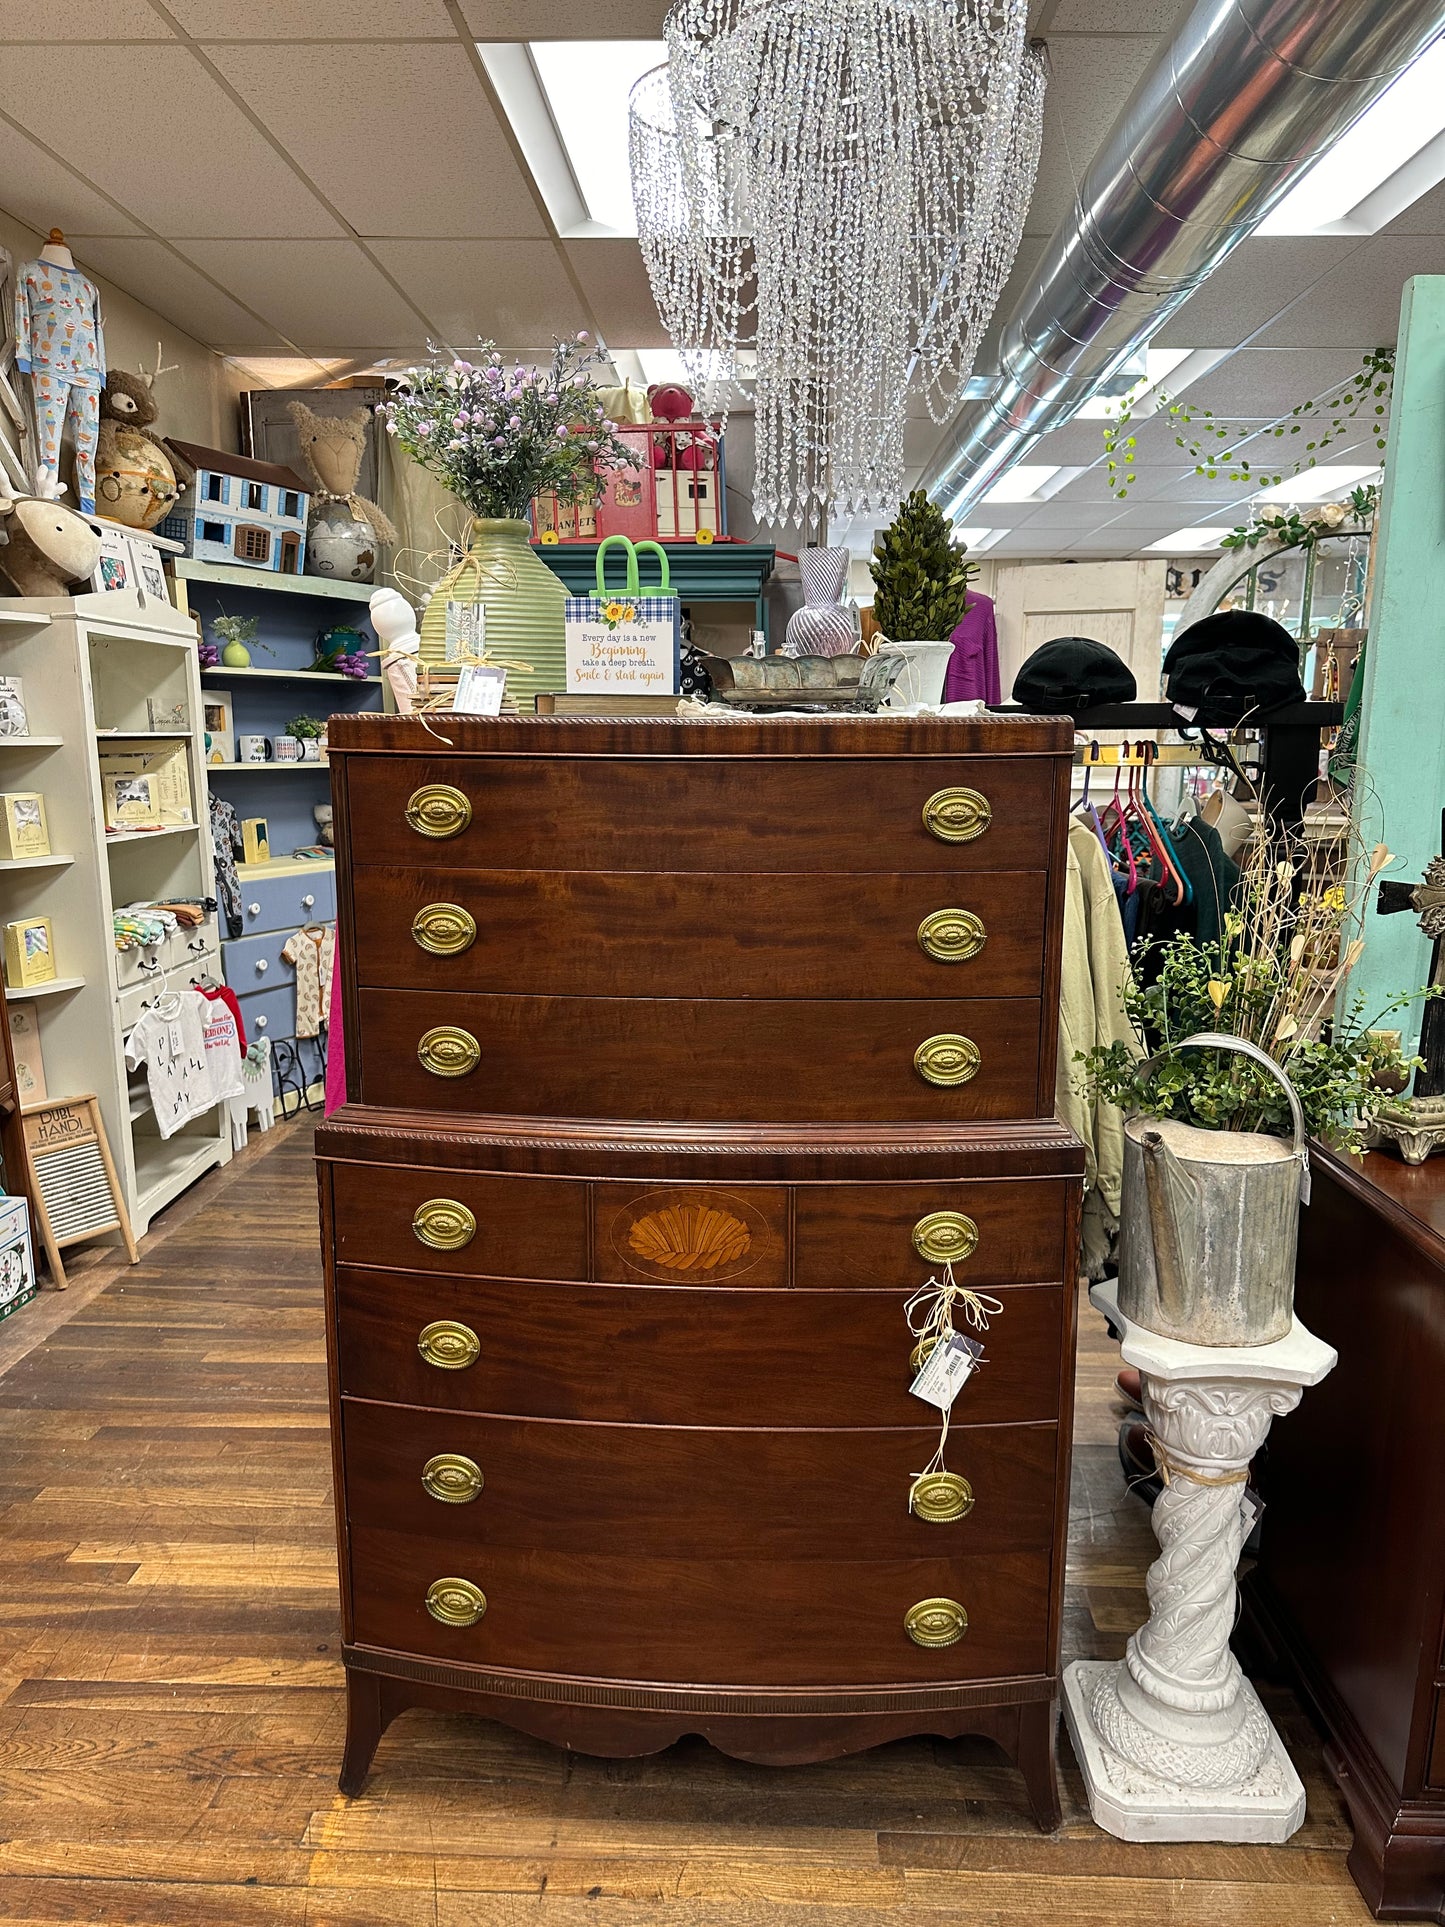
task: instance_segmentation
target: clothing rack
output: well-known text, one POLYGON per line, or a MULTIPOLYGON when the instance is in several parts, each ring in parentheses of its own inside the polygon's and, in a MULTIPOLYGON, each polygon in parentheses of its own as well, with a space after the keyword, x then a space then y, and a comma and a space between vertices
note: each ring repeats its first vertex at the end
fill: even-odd
MULTIPOLYGON (((1344 716, 1342 703, 1309 700, 1285 705, 1239 726, 1260 738, 1260 801, 1284 831, 1297 834, 1303 824, 1305 804, 1318 779, 1321 731, 1339 726, 1344 716)), ((1085 710, 1076 725, 1081 731, 1114 730, 1136 733, 1158 730, 1178 730, 1189 725, 1168 702, 1135 702, 1101 705, 1085 710)), ((1020 713, 1017 704, 999 707, 1007 713, 1020 713)), ((1190 761, 1205 760, 1196 752, 1191 752, 1190 761)), ((1160 745, 1161 751, 1189 746, 1160 745)))

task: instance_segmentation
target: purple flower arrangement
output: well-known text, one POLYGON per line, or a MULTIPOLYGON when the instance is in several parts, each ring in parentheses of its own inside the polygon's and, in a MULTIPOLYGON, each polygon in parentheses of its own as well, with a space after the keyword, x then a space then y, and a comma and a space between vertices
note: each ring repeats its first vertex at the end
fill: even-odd
POLYGON ((640 456, 617 436, 605 415, 593 374, 605 358, 589 346, 586 331, 555 345, 549 368, 507 367, 493 343, 482 343, 475 362, 459 358, 407 369, 392 396, 377 410, 386 430, 413 459, 433 474, 479 518, 524 519, 535 496, 552 493, 563 504, 599 497, 606 469, 641 466, 640 456))
POLYGON ((219 667, 221 653, 219 645, 211 638, 201 637, 198 642, 199 665, 202 669, 219 667))
POLYGON ((357 679, 364 679, 372 673, 367 655, 360 652, 340 654, 333 658, 331 665, 342 676, 357 679))

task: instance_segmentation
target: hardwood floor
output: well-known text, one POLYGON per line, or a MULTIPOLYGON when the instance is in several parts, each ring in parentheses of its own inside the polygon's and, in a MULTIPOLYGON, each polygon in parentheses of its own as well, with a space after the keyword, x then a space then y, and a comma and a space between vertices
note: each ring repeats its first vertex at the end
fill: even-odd
MULTIPOLYGON (((854 1927, 943 1923, 990 1927, 1315 1927, 1369 1919, 1343 1867, 1350 1835, 1311 1728, 1287 1694, 1264 1691, 1309 1790, 1308 1822, 1287 1848, 1124 1846, 1092 1828, 1064 1738, 1065 1824, 1054 1839, 1033 1830, 1017 1776, 984 1742, 908 1742, 812 1769, 766 1770, 729 1761, 693 1741, 649 1760, 610 1762, 569 1756, 489 1724, 413 1711, 384 1738, 367 1794, 349 1803, 334 1788, 343 1735, 311 1140, 305 1123, 283 1128, 164 1217, 141 1257, 0 1376, 0 1924, 370 1927, 854 1927)), ((1084 1309, 1066 1655, 1115 1655, 1143 1612, 1142 1574, 1153 1544, 1143 1506, 1124 1496, 1114 1450, 1113 1348, 1084 1309)), ((24 1347, 23 1319, 62 1301, 49 1293, 6 1327, 0 1366, 24 1347)))

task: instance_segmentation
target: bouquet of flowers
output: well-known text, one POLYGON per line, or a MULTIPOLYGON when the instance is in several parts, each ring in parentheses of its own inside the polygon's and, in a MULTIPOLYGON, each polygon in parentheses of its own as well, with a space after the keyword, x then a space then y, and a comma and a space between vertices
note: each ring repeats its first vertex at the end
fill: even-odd
POLYGON ((641 456, 617 436, 605 416, 592 373, 603 361, 585 331, 565 342, 556 343, 549 368, 506 367, 494 344, 482 343, 476 361, 461 359, 411 368, 402 375, 395 393, 377 408, 386 429, 412 458, 434 475, 477 516, 490 519, 522 519, 536 495, 550 493, 563 503, 596 499, 602 492, 604 471, 620 466, 641 467, 641 456))

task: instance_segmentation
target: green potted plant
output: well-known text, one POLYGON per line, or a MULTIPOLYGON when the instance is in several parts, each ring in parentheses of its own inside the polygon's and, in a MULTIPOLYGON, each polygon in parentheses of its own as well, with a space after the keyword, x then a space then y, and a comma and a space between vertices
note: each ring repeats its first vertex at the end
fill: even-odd
POLYGON ((287 737, 295 740, 299 747, 300 761, 320 761, 326 726, 320 719, 307 714, 301 714, 291 719, 286 726, 287 737))
POLYGON ((878 652, 905 658, 896 691, 905 706, 940 703, 951 650, 951 636, 968 607, 968 584, 975 570, 938 506, 920 489, 911 492, 877 542, 870 568, 875 586, 873 616, 884 638, 878 652))
POLYGON ((433 588, 419 627, 421 661, 436 668, 446 666, 448 604, 480 605, 485 610, 484 652, 508 666, 510 690, 522 699, 564 687, 564 589, 558 576, 531 551, 528 514, 534 498, 548 493, 565 505, 599 498, 608 468, 641 466, 640 454, 617 436, 605 415, 594 376, 603 362, 584 332, 555 346, 549 367, 506 366, 494 343, 482 343, 475 357, 407 369, 380 411, 387 431, 411 458, 434 474, 474 517, 467 554, 433 588))
POLYGON ((212 619, 211 628, 222 644, 220 663, 227 668, 245 668, 251 665, 250 645, 257 647, 275 655, 269 646, 257 639, 258 618, 235 616, 224 613, 212 619))
POLYGON ((1428 991, 1409 992, 1367 1019, 1358 999, 1348 1001, 1347 978, 1363 947, 1353 935, 1358 911, 1392 856, 1381 843, 1362 866, 1354 895, 1318 876, 1303 851, 1291 856, 1263 820, 1243 852, 1240 883, 1217 940, 1204 942, 1182 933, 1154 947, 1152 962, 1124 987, 1124 1005, 1138 1039, 1078 1054, 1086 1090, 1125 1111, 1125 1158, 1119 1253, 1119 1304, 1135 1324, 1202 1346, 1272 1343, 1290 1330, 1299 1206, 1307 1190, 1307 1139, 1354 1151, 1403 1063, 1392 1063, 1381 1020, 1428 991))

